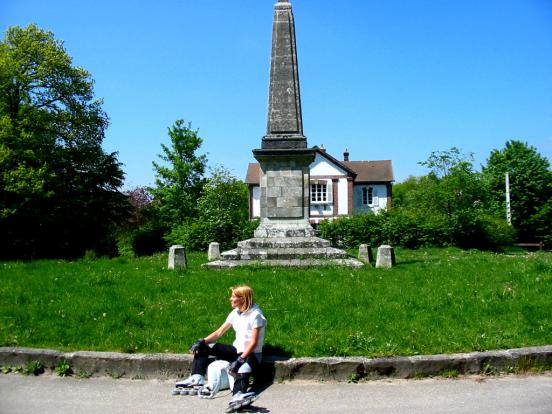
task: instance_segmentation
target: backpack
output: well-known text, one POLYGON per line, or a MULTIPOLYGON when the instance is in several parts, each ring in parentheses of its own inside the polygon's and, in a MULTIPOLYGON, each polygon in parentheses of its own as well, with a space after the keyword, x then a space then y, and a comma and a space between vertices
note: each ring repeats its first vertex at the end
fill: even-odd
POLYGON ((230 364, 228 361, 222 360, 216 360, 209 365, 207 371, 207 384, 200 390, 199 395, 203 398, 209 399, 214 398, 214 395, 221 390, 232 389, 234 384, 234 378, 228 375, 228 368, 230 364))

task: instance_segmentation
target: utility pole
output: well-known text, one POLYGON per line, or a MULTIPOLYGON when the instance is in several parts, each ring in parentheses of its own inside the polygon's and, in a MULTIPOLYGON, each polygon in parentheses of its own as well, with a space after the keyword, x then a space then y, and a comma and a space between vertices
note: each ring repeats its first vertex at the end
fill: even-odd
POLYGON ((512 223, 511 207, 510 198, 510 191, 509 174, 507 171, 505 175, 506 195, 506 216, 507 222, 511 227, 512 223))

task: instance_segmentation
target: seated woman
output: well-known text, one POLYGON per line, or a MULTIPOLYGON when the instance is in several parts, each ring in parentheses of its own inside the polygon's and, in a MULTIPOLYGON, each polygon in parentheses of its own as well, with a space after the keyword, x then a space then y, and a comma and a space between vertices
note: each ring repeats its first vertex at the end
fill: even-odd
POLYGON ((205 384, 205 376, 209 362, 209 357, 214 356, 219 360, 230 361, 229 372, 235 379, 233 390, 233 397, 229 406, 237 405, 244 406, 244 399, 252 401, 257 397, 247 391, 250 376, 257 370, 262 360, 262 348, 264 343, 265 331, 267 321, 258 305, 254 302, 252 289, 247 284, 230 288, 230 304, 233 309, 229 314, 224 323, 216 330, 204 338, 200 339, 189 350, 195 354, 192 366, 192 375, 188 378, 177 383, 177 387, 196 388, 205 384), (232 327, 235 332, 235 339, 232 345, 220 344, 215 342, 226 333, 232 327))

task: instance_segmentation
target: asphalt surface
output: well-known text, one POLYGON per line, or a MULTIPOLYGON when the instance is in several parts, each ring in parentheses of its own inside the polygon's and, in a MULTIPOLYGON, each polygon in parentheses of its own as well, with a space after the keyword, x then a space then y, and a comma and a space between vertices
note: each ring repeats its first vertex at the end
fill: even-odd
MULTIPOLYGON (((533 376, 467 377, 456 379, 386 380, 354 384, 339 382, 296 381, 272 384, 261 393, 260 397, 247 412, 264 413, 372 413, 385 414, 392 413, 419 414, 449 413, 552 414, 552 374, 533 376)), ((173 381, 114 379, 107 377, 85 379, 63 378, 48 374, 32 377, 14 374, 0 374, 0 414, 36 413, 47 414, 84 413, 88 414, 137 413, 223 413, 230 397, 227 391, 222 391, 214 400, 203 400, 196 397, 171 396, 173 381)))

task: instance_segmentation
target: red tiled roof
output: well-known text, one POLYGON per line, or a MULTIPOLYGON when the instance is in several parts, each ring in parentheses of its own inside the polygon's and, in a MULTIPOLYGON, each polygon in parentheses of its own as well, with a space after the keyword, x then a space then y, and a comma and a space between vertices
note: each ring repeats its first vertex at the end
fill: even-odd
MULTIPOLYGON (((391 160, 365 161, 335 161, 357 174, 354 180, 355 183, 366 182, 390 182, 394 181, 392 165, 391 160)), ((245 183, 249 185, 259 185, 261 172, 259 163, 249 163, 245 179, 245 183)))
POLYGON ((248 166, 247 172, 246 174, 245 183, 249 185, 259 185, 260 183, 260 179, 261 171, 259 163, 249 163, 248 166))
POLYGON ((357 174, 354 182, 389 182, 394 181, 394 178, 391 160, 378 160, 376 161, 343 161, 342 163, 357 174))

